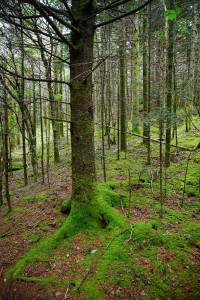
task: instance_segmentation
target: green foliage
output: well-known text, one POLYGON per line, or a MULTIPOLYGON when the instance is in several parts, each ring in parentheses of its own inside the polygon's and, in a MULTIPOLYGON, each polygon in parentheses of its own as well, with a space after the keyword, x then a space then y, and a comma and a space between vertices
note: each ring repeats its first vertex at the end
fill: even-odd
POLYGON ((164 14, 167 18, 169 20, 174 20, 181 12, 182 11, 180 7, 176 7, 175 9, 170 9, 165 11, 164 14))
POLYGON ((62 94, 56 94, 55 96, 54 94, 54 99, 57 100, 61 100, 62 98, 62 94))
POLYGON ((188 21, 188 20, 185 19, 181 19, 177 21, 178 33, 178 34, 182 36, 186 36, 189 32, 187 25, 188 21))

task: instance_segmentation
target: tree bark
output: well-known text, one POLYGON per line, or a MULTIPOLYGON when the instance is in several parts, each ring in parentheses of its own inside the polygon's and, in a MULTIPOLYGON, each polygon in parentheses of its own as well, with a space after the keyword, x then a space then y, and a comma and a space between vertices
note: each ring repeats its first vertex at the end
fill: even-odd
MULTIPOLYGON (((80 34, 76 32, 71 32, 71 40, 75 47, 70 49, 70 73, 71 113, 71 136, 72 158, 72 198, 75 204, 81 205, 81 202, 87 202, 91 199, 94 181, 96 181, 94 143, 94 132, 93 111, 92 88, 92 75, 93 53, 94 25, 94 19, 93 17, 81 23, 80 30, 80 34)), ((89 17, 93 13, 92 4, 88 5, 86 0, 80 2, 79 0, 72 0, 72 12, 76 20, 77 19, 87 19, 87 13, 89 17), (87 4, 87 11, 85 10, 87 4)))
MULTIPOLYGON (((172 112, 172 108, 173 88, 173 73, 174 53, 174 20, 170 20, 169 22, 168 33, 168 38, 167 59, 167 63, 166 86, 166 107, 168 114, 167 113, 166 126, 166 137, 165 158, 165 166, 169 168, 170 162, 170 153, 171 133, 171 123, 172 115, 171 117, 172 112)), ((170 0, 169 10, 170 9, 174 9, 174 0, 170 0)))
POLYGON ((138 13, 134 15, 133 24, 133 59, 132 57, 133 65, 133 91, 132 110, 132 132, 139 133, 139 15, 138 13))
POLYGON ((5 95, 4 111, 3 120, 3 134, 4 152, 4 163, 5 181, 5 194, 7 202, 8 208, 8 212, 11 212, 12 208, 11 204, 9 188, 9 155, 8 136, 8 110, 6 92, 5 95))
POLYGON ((120 119, 121 129, 121 150, 126 152, 127 148, 127 144, 126 123, 126 101, 125 97, 126 83, 126 74, 125 61, 126 57, 125 37, 125 32, 124 19, 122 19, 122 33, 121 37, 120 54, 120 113, 121 121, 120 119))
MULTIPOLYGON (((147 137, 148 135, 148 129, 147 122, 146 118, 148 113, 148 19, 146 15, 144 15, 143 18, 143 116, 144 120, 143 127, 143 136, 147 137)), ((147 139, 143 139, 143 143, 146 144, 147 144, 147 139)))

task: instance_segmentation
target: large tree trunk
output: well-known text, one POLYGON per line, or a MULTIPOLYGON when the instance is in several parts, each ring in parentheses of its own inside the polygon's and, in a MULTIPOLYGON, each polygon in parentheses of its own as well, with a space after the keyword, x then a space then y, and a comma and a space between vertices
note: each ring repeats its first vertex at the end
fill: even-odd
MULTIPOLYGON (((88 202, 92 195, 93 184, 96 180, 95 169, 94 137, 93 107, 92 94, 92 74, 93 52, 94 24, 94 19, 90 17, 90 19, 82 23, 80 27, 80 34, 76 33, 72 33, 72 41, 76 48, 70 50, 70 77, 71 85, 70 83, 71 103, 71 136, 72 158, 72 199, 80 204, 80 201, 84 202, 88 202)), ((84 12, 84 20, 88 16, 92 14, 92 5, 88 5, 87 12, 81 9, 86 8, 87 0, 82 1, 74 0, 72 2, 72 11, 76 19, 82 19, 82 15, 84 12)))

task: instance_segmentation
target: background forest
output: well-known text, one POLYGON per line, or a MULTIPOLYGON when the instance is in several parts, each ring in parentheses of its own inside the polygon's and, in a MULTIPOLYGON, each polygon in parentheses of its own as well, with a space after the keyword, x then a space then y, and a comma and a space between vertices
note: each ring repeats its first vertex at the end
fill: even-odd
POLYGON ((0 210, 0 299, 173 299, 200 299, 198 276, 200 238, 199 213, 200 183, 200 34, 200 5, 197 0, 111 1, 24 0, 6 1, 0 0, 0 210))

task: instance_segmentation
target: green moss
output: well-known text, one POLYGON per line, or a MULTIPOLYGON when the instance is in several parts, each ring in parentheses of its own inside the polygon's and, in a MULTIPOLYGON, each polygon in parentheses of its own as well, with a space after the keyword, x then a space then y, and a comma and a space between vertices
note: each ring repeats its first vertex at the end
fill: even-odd
POLYGON ((41 238, 45 237, 44 236, 43 233, 39 232, 40 233, 28 233, 26 236, 30 243, 33 244, 34 244, 41 240, 41 238))
POLYGON ((38 243, 35 248, 31 249, 25 256, 20 259, 12 269, 8 272, 8 276, 10 276, 13 278, 18 278, 22 272, 26 264, 45 261, 50 252, 58 247, 66 237, 74 236, 81 230, 85 229, 90 230, 99 229, 106 226, 108 231, 116 227, 123 227, 125 223, 125 220, 121 214, 110 207, 108 203, 113 201, 109 201, 109 197, 113 198, 117 197, 115 192, 111 194, 109 189, 105 188, 100 185, 96 185, 95 191, 90 202, 85 203, 85 202, 77 204, 72 198, 72 208, 70 213, 68 217, 60 229, 50 236, 38 243))
POLYGON ((160 277, 155 275, 156 276, 152 276, 155 283, 155 285, 147 286, 146 289, 148 296, 144 298, 147 299, 155 299, 159 297, 164 300, 165 299, 167 300, 172 298, 169 298, 171 293, 170 292, 170 286, 163 282, 162 282, 160 277))
POLYGON ((42 278, 32 277, 34 276, 28 277, 24 276, 20 276, 17 278, 24 280, 22 281, 32 282, 36 282, 41 284, 44 285, 48 286, 49 285, 54 284, 62 286, 67 284, 69 282, 59 280, 59 279, 51 277, 42 278))
POLYGON ((23 162, 17 161, 19 162, 12 162, 10 169, 10 171, 15 171, 23 169, 23 162))
POLYGON ((22 198, 21 199, 20 201, 25 202, 43 202, 48 200, 49 199, 48 195, 42 194, 38 195, 29 195, 22 198))
POLYGON ((71 209, 71 198, 67 198, 69 199, 64 200, 61 205, 60 210, 61 212, 65 213, 69 213, 71 209))
POLYGON ((182 228, 180 232, 180 233, 190 245, 193 245, 199 248, 200 248, 200 224, 194 222, 190 222, 182 228))
POLYGON ((191 187, 187 187, 187 193, 188 197, 199 196, 200 194, 200 193, 197 189, 197 187, 189 186, 191 187))

